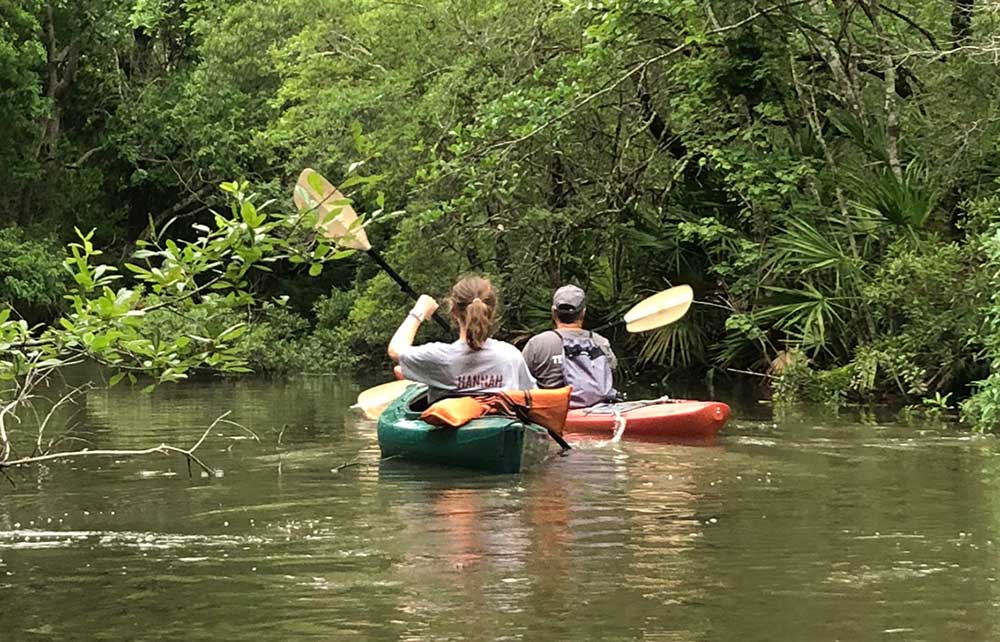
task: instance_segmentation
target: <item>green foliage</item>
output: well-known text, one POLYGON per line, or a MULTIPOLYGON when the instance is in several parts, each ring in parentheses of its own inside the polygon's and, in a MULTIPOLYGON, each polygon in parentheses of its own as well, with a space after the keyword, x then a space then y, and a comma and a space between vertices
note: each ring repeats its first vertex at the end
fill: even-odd
POLYGON ((980 261, 973 248, 932 238, 917 243, 901 240, 888 245, 884 259, 863 294, 867 306, 871 311, 881 335, 872 345, 886 357, 905 364, 905 373, 890 367, 888 380, 881 372, 879 380, 894 382, 897 394, 920 395, 942 391, 958 391, 974 374, 974 363, 971 358, 980 343, 979 327, 980 315, 976 302, 977 294, 990 286, 985 274, 970 269, 980 261))
POLYGON ((242 310, 234 310, 224 304, 217 295, 208 294, 203 304, 181 315, 164 309, 157 310, 146 316, 142 333, 147 336, 155 337, 154 341, 176 336, 201 337, 216 337, 229 328, 245 329, 237 335, 231 333, 234 348, 244 357, 247 367, 260 374, 292 374, 330 371, 321 352, 317 354, 310 336, 312 326, 307 320, 280 302, 265 301, 248 315, 242 310))
MULTIPOLYGON (((823 399, 961 397, 996 369, 985 307, 996 276, 982 265, 983 234, 996 225, 1000 69, 978 53, 995 49, 997 26, 976 14, 967 45, 943 58, 933 49, 952 28, 950 4, 902 6, 875 14, 848 3, 784 3, 765 9, 732 0, 711 3, 616 0, 553 3, 469 0, 387 3, 374 0, 160 0, 54 3, 51 32, 45 4, 0 2, 0 108, 0 214, 6 223, 73 241, 69 322, 81 343, 88 323, 112 323, 135 348, 88 349, 129 367, 194 367, 199 341, 175 345, 189 334, 215 344, 254 301, 253 329, 221 342, 259 370, 313 371, 355 365, 388 372, 384 345, 410 302, 366 260, 335 261, 336 248, 311 246, 306 254, 264 198, 288 199, 289 186, 304 166, 313 166, 346 189, 358 211, 368 214, 370 240, 418 289, 442 298, 455 278, 469 271, 493 276, 502 294, 501 335, 519 338, 548 325, 551 289, 575 281, 590 292, 589 323, 612 321, 643 296, 677 283, 691 283, 698 299, 722 307, 697 309, 681 324, 631 340, 612 332, 620 353, 676 376, 718 367, 763 371, 780 356, 800 351, 809 361, 783 376, 782 395, 823 399), (161 304, 178 305, 193 325, 162 322, 158 340, 137 334, 127 313, 161 304), (253 198, 230 185, 239 207, 222 227, 212 211, 225 205, 213 186, 232 175, 260 186, 253 198), (187 307, 211 300, 203 318, 187 307), (96 230, 89 239, 75 239, 73 228, 96 230), (262 304, 288 295, 288 309, 262 304), (53 85, 48 62, 66 74, 53 85)), ((50 267, 38 248, 19 264, 14 306, 40 305, 51 315, 50 267)))
POLYGON ((794 350, 789 353, 785 366, 773 385, 774 399, 777 404, 786 405, 803 402, 824 404, 834 408, 838 407, 843 403, 850 388, 853 371, 848 365, 833 369, 817 370, 811 367, 809 360, 804 353, 794 350))
POLYGON ((955 409, 951 401, 951 393, 942 396, 939 392, 932 397, 927 397, 921 400, 921 404, 905 405, 900 411, 900 418, 905 421, 918 420, 922 422, 941 422, 954 419, 955 409))
POLYGON ((995 286, 1000 274, 1000 227, 995 227, 982 235, 981 244, 989 280, 993 287, 986 309, 986 320, 982 329, 984 337, 985 352, 990 364, 990 375, 984 379, 975 382, 976 394, 961 404, 962 418, 982 431, 996 432, 1000 430, 1000 291, 995 286))
POLYGON ((36 141, 35 122, 45 109, 37 75, 45 63, 45 49, 40 39, 41 28, 37 16, 41 3, 18 0, 1 0, 0 6, 0 60, 0 100, 0 214, 9 208, 3 204, 13 201, 27 174, 33 167, 32 149, 36 141))
POLYGON ((330 247, 321 253, 311 231, 315 223, 316 213, 287 215, 257 207, 246 183, 224 183, 221 188, 232 198, 228 217, 216 212, 213 226, 196 225, 193 240, 174 240, 161 235, 138 243, 133 262, 123 264, 132 277, 129 284, 116 266, 100 262, 104 252, 92 244, 93 234, 77 231, 78 241, 69 244, 64 264, 74 283, 67 293, 68 309, 52 326, 30 329, 25 321, 11 319, 8 308, 0 321, 0 378, 32 377, 34 372, 56 368, 84 357, 118 370, 114 383, 127 375, 134 383, 137 374, 151 374, 161 383, 186 379, 190 372, 204 369, 228 373, 251 372, 247 365, 255 351, 266 345, 280 349, 304 327, 294 317, 264 304, 265 327, 247 334, 254 319, 249 315, 261 303, 253 285, 254 275, 271 273, 274 266, 295 256, 314 266, 342 257, 330 247))
POLYGON ((899 179, 890 169, 884 167, 875 172, 851 176, 850 181, 858 200, 853 204, 863 213, 881 216, 894 225, 902 227, 919 228, 923 226, 934 210, 937 200, 930 172, 918 162, 914 161, 909 164, 899 179))
POLYGON ((66 277, 58 245, 51 239, 34 240, 21 228, 0 228, 0 301, 25 314, 32 310, 52 310, 61 307, 66 277))

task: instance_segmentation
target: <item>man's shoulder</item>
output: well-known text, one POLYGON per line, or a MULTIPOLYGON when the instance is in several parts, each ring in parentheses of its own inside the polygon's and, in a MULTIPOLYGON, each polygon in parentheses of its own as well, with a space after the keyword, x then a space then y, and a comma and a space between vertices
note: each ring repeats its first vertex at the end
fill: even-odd
POLYGON ((606 345, 610 345, 610 341, 605 337, 597 332, 592 333, 593 340, 597 343, 606 345))
POLYGON ((562 346, 562 338, 555 330, 547 330, 531 337, 525 346, 524 351, 543 350, 550 350, 558 346, 560 350, 562 346))

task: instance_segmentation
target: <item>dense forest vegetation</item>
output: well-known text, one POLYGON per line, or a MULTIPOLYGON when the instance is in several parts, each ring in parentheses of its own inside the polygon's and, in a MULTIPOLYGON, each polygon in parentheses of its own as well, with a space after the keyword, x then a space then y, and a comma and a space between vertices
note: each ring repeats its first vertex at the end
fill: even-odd
MULTIPOLYGON (((1000 423, 1000 6, 973 0, 561 0, 0 0, 0 296, 29 324, 49 322, 75 302, 62 296, 81 281, 63 268, 65 242, 102 247, 98 261, 118 267, 169 224, 169 236, 193 242, 225 202, 222 181, 249 181, 258 199, 275 198, 271 209, 291 211, 291 186, 302 167, 313 166, 335 182, 353 175, 352 197, 359 212, 375 212, 368 236, 417 288, 440 296, 457 275, 474 271, 495 277, 505 302, 503 335, 516 338, 546 324, 551 288, 573 280, 589 290, 594 322, 615 318, 645 294, 679 283, 691 283, 700 302, 683 321, 646 336, 615 335, 629 369, 663 377, 741 370, 780 376, 775 387, 786 399, 893 399, 951 407, 964 398, 966 416, 988 429, 1000 423), (73 229, 95 232, 84 244, 73 229)), ((264 305, 244 306, 238 281, 229 306, 204 307, 151 324, 158 336, 218 336, 251 314, 250 331, 231 332, 258 371, 320 371, 365 364, 384 369, 385 342, 408 304, 392 282, 361 256, 322 264, 285 247, 293 262, 249 276, 264 305)), ((228 186, 239 212, 243 187, 228 186)))

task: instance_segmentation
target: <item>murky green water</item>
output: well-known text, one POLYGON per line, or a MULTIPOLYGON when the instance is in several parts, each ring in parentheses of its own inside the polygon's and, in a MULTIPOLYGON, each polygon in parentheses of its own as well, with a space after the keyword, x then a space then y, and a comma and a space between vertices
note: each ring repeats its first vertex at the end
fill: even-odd
POLYGON ((259 444, 234 428, 220 428, 198 452, 224 476, 188 478, 183 459, 162 457, 52 465, 16 473, 17 488, 0 490, 0 639, 5 640, 409 640, 983 640, 1000 638, 997 579, 1000 569, 1000 443, 946 430, 799 418, 775 422, 735 418, 714 447, 589 442, 530 476, 490 476, 379 461, 374 426, 346 410, 358 386, 332 379, 305 379, 286 384, 243 382, 166 387, 147 397, 124 388, 90 393, 82 410, 80 436, 101 447, 136 447, 164 441, 189 445, 215 416, 226 410, 261 437, 259 444))

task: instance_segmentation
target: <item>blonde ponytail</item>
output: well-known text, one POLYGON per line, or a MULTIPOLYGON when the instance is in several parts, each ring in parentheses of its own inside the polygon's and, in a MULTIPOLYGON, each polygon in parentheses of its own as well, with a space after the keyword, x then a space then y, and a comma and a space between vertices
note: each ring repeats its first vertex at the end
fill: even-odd
POLYGON ((497 303, 497 295, 489 280, 478 277, 466 277, 456 283, 451 292, 451 314, 455 321, 465 329, 466 341, 471 350, 478 351, 492 335, 497 303))
POLYGON ((467 306, 466 310, 465 319, 466 339, 469 346, 472 350, 480 350, 492 332, 492 315, 486 304, 478 298, 467 306))

